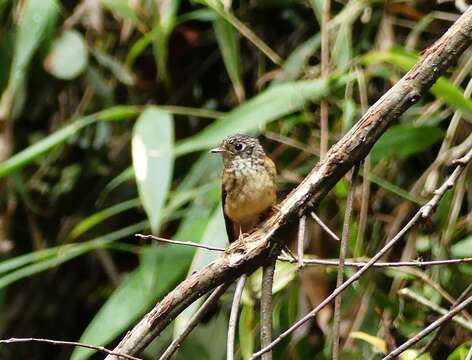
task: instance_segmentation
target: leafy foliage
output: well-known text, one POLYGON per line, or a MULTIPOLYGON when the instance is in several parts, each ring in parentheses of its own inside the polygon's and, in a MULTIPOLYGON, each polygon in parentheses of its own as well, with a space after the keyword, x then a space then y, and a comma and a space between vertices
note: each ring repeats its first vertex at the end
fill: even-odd
MULTIPOLYGON (((0 283, 3 337, 38 337, 71 340, 110 346, 163 296, 190 273, 219 255, 208 251, 137 241, 133 234, 149 231, 164 237, 225 246, 226 238, 219 200, 221 161, 206 151, 228 135, 239 132, 257 135, 278 167, 281 199, 309 172, 319 158, 321 135, 318 101, 325 99, 329 104, 329 144, 334 144, 366 110, 416 62, 418 54, 442 34, 459 13, 455 3, 383 3, 371 0, 331 2, 329 77, 320 76, 321 22, 324 0, 216 1, 38 0, 0 1, 0 283)), ((413 209, 428 198, 447 173, 454 151, 471 145, 472 100, 470 49, 451 70, 378 141, 367 161, 356 193, 348 256, 369 257, 405 222, 413 209)), ((470 282, 472 264, 421 269, 414 275, 403 269, 373 271, 342 296, 344 358, 369 359, 426 326, 436 314, 427 308, 395 295, 400 288, 408 287, 446 309, 450 305, 438 291, 438 287, 456 298, 470 282), (425 277, 438 286, 425 283, 425 277)), ((433 223, 412 231, 390 255, 390 260, 424 258, 471 257, 472 193, 469 168, 441 203, 433 223)), ((285 263, 277 267, 273 317, 275 335, 332 291, 337 277, 332 267, 298 269, 285 263)), ((274 358, 331 359, 331 309, 327 309, 315 320, 274 351, 274 358)), ((228 295, 184 344, 177 358, 220 359, 224 356, 228 295)), ((238 356, 246 360, 258 347, 260 274, 256 273, 247 281, 239 327, 238 356)), ((0 348, 1 358, 76 359, 101 358, 91 350, 21 344, 0 348)), ((470 334, 452 324, 423 358, 460 359, 468 352, 470 334)), ((343 179, 315 211, 335 233, 341 234, 347 187, 343 179)), ((336 259, 339 245, 314 222, 309 224, 306 255, 336 259)), ((145 357, 156 358, 197 308, 195 304, 177 318, 172 328, 146 350, 145 357)), ((296 227, 286 242, 295 249, 296 227)), ((402 360, 416 357, 417 350, 402 354, 402 360)))

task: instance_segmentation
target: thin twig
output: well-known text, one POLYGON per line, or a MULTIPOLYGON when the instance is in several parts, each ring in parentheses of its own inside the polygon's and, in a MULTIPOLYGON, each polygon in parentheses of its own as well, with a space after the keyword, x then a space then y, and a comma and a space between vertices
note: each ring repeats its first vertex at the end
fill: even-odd
POLYGON ((229 286, 231 284, 229 283, 221 285, 215 289, 209 297, 205 301, 198 310, 192 317, 188 323, 187 326, 177 338, 175 338, 158 360, 166 360, 170 359, 175 352, 180 347, 182 343, 195 327, 200 323, 202 319, 214 305, 224 293, 229 286))
MULTIPOLYGON (((472 262, 472 258, 459 258, 457 259, 450 259, 426 261, 415 260, 415 261, 386 262, 377 262, 372 265, 372 267, 384 268, 385 267, 416 267, 421 268, 430 266, 453 265, 455 264, 470 263, 472 262)), ((330 266, 337 267, 339 264, 339 260, 333 259, 315 259, 305 258, 303 261, 305 266, 330 266)), ((369 261, 371 259, 367 259, 364 261, 357 261, 345 260, 344 266, 350 267, 361 268, 365 266, 369 261)), ((290 258, 286 257, 278 257, 278 260, 288 262, 294 263, 298 263, 297 259, 294 260, 290 258)))
POLYGON ((247 26, 232 13, 224 10, 218 6, 219 5, 214 6, 210 3, 208 3, 212 8, 214 10, 233 26, 245 37, 253 44, 275 64, 281 66, 283 65, 283 59, 272 49, 258 36, 247 26))
MULTIPOLYGON (((260 336, 261 342, 261 346, 266 346, 270 344, 272 340, 272 289, 276 260, 273 260, 271 263, 263 267, 262 283, 261 288, 261 307, 260 312, 261 320, 261 331, 260 336)), ((262 360, 272 360, 272 352, 270 351, 262 356, 262 360)))
POLYGON ((391 352, 381 360, 389 360, 394 359, 403 352, 419 341, 425 337, 434 330, 439 327, 444 323, 448 321, 472 303, 472 296, 471 296, 459 304, 444 315, 432 323, 413 337, 391 352))
MULTIPOLYGON (((472 258, 467 258, 449 259, 426 261, 417 260, 411 261, 389 262, 379 262, 374 264, 373 267, 416 267, 423 268, 421 267, 459 264, 472 262, 472 258)), ((202 248, 213 251, 225 252, 226 249, 203 244, 201 244, 189 241, 178 241, 150 235, 135 234, 135 236, 145 239, 151 239, 160 242, 172 244, 202 248)), ((303 266, 339 266, 339 260, 333 259, 323 259, 303 258, 303 266)), ((293 263, 299 263, 298 259, 287 247, 283 248, 288 252, 289 257, 283 256, 279 256, 276 260, 293 263)), ((350 267, 355 267, 360 268, 366 265, 369 260, 368 258, 364 261, 358 261, 346 260, 344 265, 350 267)))
MULTIPOLYGON (((434 44, 424 51, 415 66, 378 100, 369 109, 337 143, 332 146, 325 160, 320 161, 307 176, 279 205, 279 210, 274 212, 268 219, 261 223, 257 230, 245 238, 244 244, 216 259, 202 269, 191 274, 161 299, 126 335, 115 348, 115 352, 122 352, 130 354, 138 354, 164 330, 176 316, 197 299, 223 283, 237 278, 243 274, 253 271, 265 263, 269 253, 279 251, 282 240, 274 237, 285 225, 291 219, 309 207, 317 206, 340 178, 357 162, 363 159, 387 128, 422 97, 431 86, 451 65, 455 64, 457 60, 472 43, 472 8, 464 13, 434 44)), ((117 357, 110 355, 107 360, 117 357)))
MULTIPOLYGON (((367 225, 367 218, 369 206, 370 190, 370 181, 369 176, 371 164, 370 158, 370 154, 363 160, 363 175, 361 203, 359 218, 359 223, 358 234, 355 246, 354 253, 355 257, 362 252, 365 233, 367 225)), ((356 73, 359 90, 359 94, 362 114, 366 112, 368 107, 368 93, 365 76, 364 72, 357 67, 356 73)))
POLYGON ((210 245, 206 245, 193 242, 189 241, 182 241, 166 239, 164 238, 152 235, 135 234, 135 236, 140 238, 143 239, 150 239, 159 242, 188 246, 202 248, 204 249, 217 251, 224 252, 225 250, 224 248, 216 247, 210 245))
POLYGON ((76 346, 90 349, 95 350, 112 355, 123 358, 131 360, 141 360, 141 358, 136 357, 129 355, 117 352, 112 351, 101 346, 99 346, 77 342, 57 340, 48 339, 40 338, 11 338, 7 339, 1 339, 0 344, 6 344, 28 342, 35 342, 46 343, 56 345, 76 346))
MULTIPOLYGON (((343 223, 343 227, 340 247, 339 262, 337 277, 336 287, 338 287, 342 284, 344 275, 344 265, 347 252, 347 248, 350 231, 349 231, 354 198, 355 186, 359 168, 359 165, 355 165, 353 169, 349 189, 343 223)), ((333 336, 332 359, 339 360, 340 331, 341 315, 341 306, 342 296, 338 296, 335 300, 333 323, 333 336)))
POLYGON ((334 240, 339 241, 340 241, 340 238, 323 222, 314 212, 310 212, 311 217, 317 222, 319 226, 329 234, 334 240))
MULTIPOLYGON (((402 289, 397 293, 401 296, 411 299, 432 310, 442 315, 446 315, 449 311, 437 305, 419 294, 418 294, 407 288, 402 289)), ((472 332, 472 322, 460 316, 455 316, 452 320, 466 329, 472 332)))
MULTIPOLYGON (((431 347, 436 341, 440 334, 443 328, 441 325, 436 331, 434 335, 420 351, 416 358, 418 358, 423 354, 424 354, 429 351, 431 347)), ((467 287, 459 296, 454 303, 451 308, 453 308, 456 306, 466 298, 472 290, 472 281, 467 287)))
POLYGON ((242 294, 247 277, 244 273, 238 280, 233 298, 228 327, 227 344, 227 360, 234 360, 235 338, 237 323, 238 322, 239 306, 242 294))
POLYGON ((304 215, 300 218, 299 222, 298 235, 297 245, 297 249, 298 263, 299 267, 303 267, 304 265, 303 261, 304 259, 304 251, 306 235, 306 216, 304 215))
POLYGON ((284 245, 282 248, 281 254, 282 253, 283 255, 285 251, 286 252, 290 258, 296 262, 298 262, 297 258, 290 249, 287 245, 284 245))
POLYGON ((448 189, 452 187, 472 157, 472 148, 468 153, 463 157, 453 162, 457 165, 454 171, 444 183, 434 193, 432 199, 422 206, 406 225, 401 229, 399 233, 382 248, 376 255, 351 277, 340 286, 335 289, 330 295, 311 311, 295 323, 280 335, 268 346, 253 354, 252 359, 256 359, 279 343, 296 329, 307 321, 315 317, 319 311, 336 298, 342 292, 361 277, 366 271, 386 253, 413 227, 422 220, 429 218, 438 205, 441 199, 448 189))
MULTIPOLYGON (((329 75, 329 30, 328 25, 330 17, 331 0, 325 0, 323 3, 323 7, 321 23, 321 74, 324 79, 329 75)), ((328 139, 329 135, 328 124, 328 118, 329 106, 327 100, 323 99, 320 103, 320 127, 321 131, 320 148, 320 158, 325 159, 328 149, 328 139)))
MULTIPOLYGON (((414 268, 408 268, 400 270, 406 274, 410 274, 419 278, 427 284, 443 297, 452 307, 456 305, 456 301, 446 290, 442 288, 440 284, 431 279, 426 273, 414 268)), ((465 309, 463 315, 467 320, 472 322, 472 318, 465 309)))

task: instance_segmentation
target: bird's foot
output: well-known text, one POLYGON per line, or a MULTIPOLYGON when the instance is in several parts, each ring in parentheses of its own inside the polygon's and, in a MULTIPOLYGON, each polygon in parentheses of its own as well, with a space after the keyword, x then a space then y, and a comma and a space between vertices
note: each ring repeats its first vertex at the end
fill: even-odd
POLYGON ((270 214, 272 215, 276 213, 276 212, 280 212, 281 210, 281 206, 279 204, 275 204, 271 206, 270 210, 270 214))

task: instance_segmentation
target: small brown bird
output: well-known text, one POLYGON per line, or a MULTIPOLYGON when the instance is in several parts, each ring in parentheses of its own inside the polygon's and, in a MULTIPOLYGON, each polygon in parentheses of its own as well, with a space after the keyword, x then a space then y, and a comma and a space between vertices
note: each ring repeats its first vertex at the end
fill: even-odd
POLYGON ((276 167, 274 163, 267 155, 257 139, 246 135, 238 134, 225 138, 220 147, 212 149, 211 153, 222 153, 224 165, 222 187, 222 196, 223 210, 229 241, 233 242, 244 233, 249 233, 260 220, 262 215, 270 209, 276 202, 276 167))

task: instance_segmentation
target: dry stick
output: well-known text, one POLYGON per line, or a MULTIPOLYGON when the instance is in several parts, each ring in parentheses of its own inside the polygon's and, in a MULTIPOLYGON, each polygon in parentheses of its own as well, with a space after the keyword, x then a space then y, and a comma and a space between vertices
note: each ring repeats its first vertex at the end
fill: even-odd
POLYGON ((311 217, 317 222, 319 226, 329 234, 334 240, 339 241, 340 241, 339 237, 317 216, 314 212, 310 212, 311 217))
MULTIPOLYGON (((430 347, 435 343, 441 332, 443 328, 441 325, 437 330, 433 336, 428 342, 420 351, 416 358, 418 358, 423 354, 424 354, 429 351, 430 347)), ((456 306, 465 299, 472 290, 472 281, 467 287, 460 295, 452 306, 451 308, 453 308, 456 306)))
MULTIPOLYGON (((419 294, 418 294, 407 288, 404 288, 398 291, 399 295, 410 299, 415 301, 428 308, 442 315, 448 314, 448 310, 445 309, 432 302, 419 294)), ((467 320, 467 319, 458 315, 451 319, 463 327, 467 330, 472 331, 472 322, 467 320)))
POLYGON ((235 338, 237 323, 238 322, 239 306, 242 294, 247 277, 244 273, 238 280, 233 298, 228 327, 227 344, 227 360, 234 360, 235 338))
POLYGON ((255 359, 259 357, 264 353, 270 350, 296 329, 307 321, 315 317, 319 311, 332 301, 342 292, 361 277, 364 272, 365 272, 391 248, 414 226, 421 220, 428 219, 434 210, 435 210, 446 191, 451 188, 466 166, 472 159, 472 148, 464 157, 453 162, 457 165, 454 171, 444 183, 435 192, 431 200, 421 207, 408 223, 404 226, 396 236, 391 240, 364 266, 345 282, 334 290, 329 296, 310 312, 285 331, 268 346, 253 354, 251 359, 255 359))
MULTIPOLYGON (((272 340, 272 291, 274 275, 276 260, 274 259, 271 263, 263 267, 262 283, 261 290, 261 308, 260 312, 261 322, 261 332, 260 336, 261 342, 261 346, 265 346, 269 345, 272 340)), ((272 360, 272 352, 269 351, 262 356, 262 360, 272 360)))
POLYGON ((297 245, 297 249, 298 263, 299 267, 303 267, 304 265, 304 250, 306 235, 306 216, 304 215, 300 218, 299 223, 298 234, 297 245))
POLYGON ((78 342, 66 341, 48 339, 40 338, 10 338, 8 339, 1 339, 0 344, 7 344, 27 342, 35 342, 46 343, 56 345, 76 346, 90 349, 95 350, 116 356, 119 358, 123 358, 131 360, 143 360, 133 356, 118 352, 112 351, 101 346, 92 345, 78 342))
POLYGON ((241 21, 231 12, 224 11, 218 6, 212 6, 212 9, 219 13, 221 16, 233 26, 245 37, 252 43, 275 64, 281 66, 283 65, 283 59, 273 50, 258 36, 247 26, 241 21))
MULTIPOLYGON (((375 267, 416 267, 423 268, 421 267, 459 264, 472 262, 472 257, 470 258, 446 259, 441 260, 423 261, 417 260, 411 261, 389 262, 378 262, 373 265, 375 267)), ((151 239, 155 241, 160 242, 186 246, 202 248, 214 251, 225 252, 225 248, 216 247, 209 245, 202 244, 189 241, 177 241, 151 235, 134 234, 136 236, 145 239, 151 239)), ((303 258, 303 266, 339 266, 339 260, 335 259, 321 259, 303 258)), ((287 248, 285 248, 290 257, 280 256, 276 259, 285 262, 295 263, 299 262, 298 258, 287 248)), ((344 266, 361 268, 367 263, 368 259, 364 261, 355 261, 349 260, 345 261, 344 266)), ((316 216, 313 212, 312 215, 316 216)))
POLYGON ((158 360, 166 360, 170 359, 175 352, 180 347, 182 343, 195 327, 200 323, 203 318, 207 313, 214 305, 224 293, 230 284, 224 284, 216 288, 213 292, 205 301, 195 314, 192 317, 186 327, 180 335, 175 339, 173 341, 161 356, 158 360))
MULTIPOLYGON (((377 262, 372 265, 372 267, 384 268, 385 267, 417 267, 421 268, 429 266, 452 265, 457 264, 468 263, 472 263, 472 258, 461 258, 457 259, 446 259, 442 260, 422 261, 417 260, 415 261, 386 262, 377 262)), ((304 258, 304 266, 331 266, 335 267, 339 265, 339 260, 331 259, 310 259, 304 258)), ((365 266, 370 259, 366 259, 366 261, 361 261, 357 262, 348 260, 344 262, 344 266, 350 267, 361 268, 365 266)), ((279 257, 278 260, 288 262, 294 263, 298 263, 298 260, 293 260, 289 258, 285 257, 279 257)))
MULTIPOLYGON (((321 74, 323 78, 327 78, 329 75, 329 30, 328 25, 330 17, 330 0, 324 0, 323 7, 321 25, 321 74)), ((328 116, 329 106, 327 100, 322 99, 320 103, 320 126, 321 130, 320 149, 320 158, 323 160, 326 156, 328 149, 328 139, 329 135, 328 124, 328 116)))
MULTIPOLYGON (((240 246, 218 258, 200 270, 192 274, 173 289, 147 314, 126 335, 114 350, 131 354, 138 354, 157 336, 162 332, 175 317, 197 299, 221 284, 238 278, 241 274, 253 271, 265 263, 269 254, 280 251, 279 240, 270 241, 275 233, 289 220, 306 211, 307 207, 317 206, 336 183, 353 165, 364 158, 378 139, 399 116, 420 99, 437 79, 465 51, 472 42, 472 7, 460 17, 438 41, 425 51, 415 66, 374 104, 349 131, 330 150, 325 159, 319 162, 306 177, 279 205, 279 210, 261 224, 257 230, 240 242, 240 246)), ((111 354, 107 360, 115 358, 111 354)))
MULTIPOLYGON (((347 252, 347 248, 349 236, 349 230, 354 197, 355 188, 359 167, 359 165, 355 165, 353 169, 351 179, 344 217, 342 234, 340 247, 339 262, 337 277, 336 287, 339 287, 343 283, 344 269, 344 264, 347 252)), ((332 359, 337 360, 339 359, 340 331, 341 315, 341 303, 342 297, 338 296, 335 300, 333 324, 333 336, 332 359)))
MULTIPOLYGON (((452 307, 456 305, 456 300, 444 289, 442 288, 440 284, 436 282, 425 273, 417 269, 411 268, 401 269, 405 273, 418 277, 422 280, 432 288, 439 294, 448 302, 449 302, 452 307)), ((464 309, 463 315, 467 320, 472 322, 472 316, 464 309)))
MULTIPOLYGON (((369 175, 371 166, 370 155, 368 155, 363 162, 363 175, 361 205, 359 217, 359 229, 354 251, 354 255, 357 256, 362 250, 364 242, 364 238, 367 225, 367 218, 369 206, 370 190, 370 184, 369 175)), ((359 94, 362 114, 368 109, 368 93, 365 76, 364 72, 357 67, 356 73, 359 90, 359 94)))
POLYGON ((410 339, 384 357, 382 360, 390 360, 394 359, 404 351, 412 346, 425 337, 430 333, 443 324, 448 321, 472 303, 472 296, 471 296, 459 304, 444 315, 432 323, 427 327, 410 339))
POLYGON ((166 239, 164 238, 152 235, 135 234, 135 236, 140 238, 143 239, 149 239, 160 242, 174 244, 180 245, 184 245, 201 248, 209 250, 219 251, 224 252, 225 250, 224 248, 216 247, 188 241, 182 241, 166 239))

